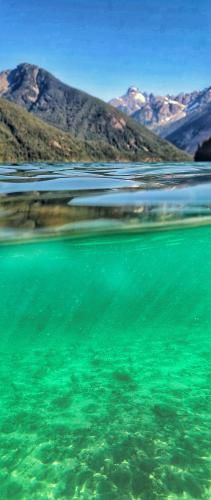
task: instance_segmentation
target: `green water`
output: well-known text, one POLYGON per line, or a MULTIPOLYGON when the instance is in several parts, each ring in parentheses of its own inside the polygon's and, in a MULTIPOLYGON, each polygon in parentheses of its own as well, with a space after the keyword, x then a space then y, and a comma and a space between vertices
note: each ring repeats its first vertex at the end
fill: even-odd
POLYGON ((211 461, 210 446, 210 359, 211 301, 211 226, 191 229, 132 235, 99 236, 95 238, 53 240, 23 244, 0 245, 0 388, 1 400, 0 423, 0 499, 80 499, 84 500, 133 499, 210 499, 211 461))

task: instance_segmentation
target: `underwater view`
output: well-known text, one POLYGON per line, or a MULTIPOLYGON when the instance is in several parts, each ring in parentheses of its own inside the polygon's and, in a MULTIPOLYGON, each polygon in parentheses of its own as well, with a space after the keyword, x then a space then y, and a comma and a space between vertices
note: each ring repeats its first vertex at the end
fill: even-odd
POLYGON ((0 383, 1 399, 0 422, 0 499, 146 500, 211 499, 210 383, 211 363, 211 164, 126 164, 28 165, 0 167, 0 383))

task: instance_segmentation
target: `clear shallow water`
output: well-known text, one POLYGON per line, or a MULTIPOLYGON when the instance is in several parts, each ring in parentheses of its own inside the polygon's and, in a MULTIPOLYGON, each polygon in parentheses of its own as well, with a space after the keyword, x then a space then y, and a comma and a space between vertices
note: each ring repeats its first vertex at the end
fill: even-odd
POLYGON ((103 185, 104 175, 112 184, 114 173, 121 182, 125 179, 140 185, 138 189, 130 186, 103 188, 83 189, 74 193, 69 188, 73 177, 98 177, 96 166, 65 167, 58 169, 59 179, 68 177, 68 191, 55 193, 52 187, 52 175, 57 175, 57 168, 46 166, 44 171, 36 167, 3 172, 10 194, 5 196, 5 183, 2 187, 1 207, 2 243, 0 250, 0 348, 1 354, 0 377, 1 402, 0 425, 0 498, 65 499, 187 499, 210 499, 211 459, 210 448, 210 360, 211 300, 211 229, 209 215, 209 166, 149 167, 112 165, 99 167, 99 178, 103 185), (51 182, 49 191, 30 191, 33 183, 47 182, 51 182), (116 205, 101 206, 96 199, 103 196, 116 198, 116 205), (28 184, 27 195, 18 194, 16 185, 28 184), (163 197, 162 202, 150 203, 157 191, 163 197), (94 199, 91 213, 85 204, 84 199, 94 199), (127 205, 126 197, 135 195, 134 203, 127 205), (32 241, 25 243, 20 241, 20 234, 32 241), (201 195, 202 189, 208 194, 204 204, 201 195), (148 191, 148 205, 141 197, 148 191), (39 196, 41 201, 32 212, 39 196), (46 238, 51 223, 50 237, 46 238), (189 190, 186 198, 183 189, 189 190), (188 221, 191 227, 183 228, 188 221), (169 230, 157 231, 164 227, 169 230))

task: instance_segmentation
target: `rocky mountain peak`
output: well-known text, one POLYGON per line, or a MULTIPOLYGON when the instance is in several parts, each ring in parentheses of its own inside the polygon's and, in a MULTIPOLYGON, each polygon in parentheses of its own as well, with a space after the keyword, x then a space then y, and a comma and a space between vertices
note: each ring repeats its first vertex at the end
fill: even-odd
POLYGON ((15 100, 20 104, 25 104, 29 108, 32 103, 36 102, 37 98, 39 94, 39 86, 37 81, 37 77, 40 70, 38 66, 27 63, 20 63, 16 68, 12 70, 8 70, 0 73, 0 97, 4 97, 10 100, 15 100))
POLYGON ((130 86, 127 91, 126 94, 110 101, 110 104, 122 111, 128 113, 126 114, 131 115, 136 111, 143 105, 146 103, 146 98, 145 94, 140 91, 138 87, 132 86, 130 86))
POLYGON ((36 68, 40 68, 37 65, 25 62, 21 63, 18 64, 16 69, 25 69, 30 71, 31 70, 32 70, 36 68))
POLYGON ((184 107, 183 103, 176 101, 176 99, 167 95, 163 96, 161 95, 157 96, 152 93, 142 93, 136 86, 130 86, 125 95, 111 101, 109 103, 130 115, 138 122, 154 130, 165 122, 165 120, 170 121, 172 117, 183 118, 184 107))
POLYGON ((138 87, 132 86, 128 88, 127 93, 128 98, 133 100, 134 98, 135 102, 139 102, 141 104, 146 102, 146 98, 144 94, 140 91, 138 87))
POLYGON ((133 95, 141 92, 140 91, 138 88, 139 87, 131 86, 130 86, 127 91, 127 95, 133 95))
MULTIPOLYGON (((197 90, 190 92, 182 92, 177 95, 155 95, 152 93, 146 93, 142 94, 136 86, 131 86, 123 97, 111 100, 111 104, 131 116, 139 123, 146 126, 162 137, 166 138, 182 148, 184 147, 183 143, 174 142, 175 131, 182 126, 187 121, 195 119, 195 116, 204 112, 211 103, 211 85, 201 91, 197 90)), ((193 151, 196 146, 195 142, 188 151, 193 151)), ((199 134, 197 130, 196 141, 199 134)), ((185 149, 189 146, 185 144, 185 149)))

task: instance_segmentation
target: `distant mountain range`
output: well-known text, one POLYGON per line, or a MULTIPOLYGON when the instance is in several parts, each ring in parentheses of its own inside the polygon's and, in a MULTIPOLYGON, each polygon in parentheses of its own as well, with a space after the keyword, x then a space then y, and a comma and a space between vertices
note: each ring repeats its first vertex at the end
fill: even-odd
POLYGON ((0 73, 0 161, 81 161, 114 161, 184 161, 189 159, 188 155, 160 138, 125 114, 100 100, 63 83, 46 71, 34 65, 25 63, 12 70, 7 70, 0 73), (9 100, 11 104, 6 106, 5 102, 9 100))
POLYGON ((110 100, 110 104, 129 115, 140 124, 144 125, 153 131, 174 144, 174 145, 191 153, 195 153, 199 145, 201 144, 211 136, 211 86, 201 91, 196 91, 189 93, 181 93, 175 96, 171 95, 157 96, 151 93, 142 92, 136 87, 130 87, 124 96, 110 100))

